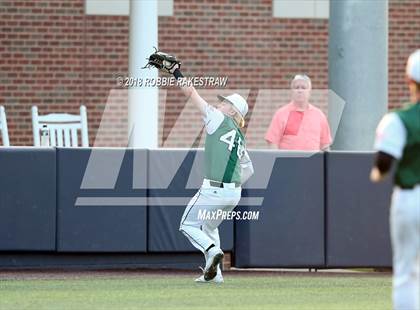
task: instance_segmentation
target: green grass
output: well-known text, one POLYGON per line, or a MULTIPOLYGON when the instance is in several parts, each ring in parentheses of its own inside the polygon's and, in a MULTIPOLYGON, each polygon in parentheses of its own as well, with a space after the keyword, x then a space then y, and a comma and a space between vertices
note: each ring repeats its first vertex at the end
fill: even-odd
POLYGON ((106 278, 90 277, 62 279, 22 280, 0 280, 0 310, 48 309, 148 309, 284 309, 391 309, 391 276, 346 276, 342 277, 336 276, 267 276, 225 276, 225 283, 221 285, 195 284, 190 276, 186 275, 160 277, 147 276, 135 277, 110 277, 106 278))

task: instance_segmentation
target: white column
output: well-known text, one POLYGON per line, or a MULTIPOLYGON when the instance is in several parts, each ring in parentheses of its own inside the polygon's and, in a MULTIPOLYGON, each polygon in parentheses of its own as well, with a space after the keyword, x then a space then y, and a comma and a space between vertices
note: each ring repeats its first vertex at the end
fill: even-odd
MULTIPOLYGON (((387 112, 388 93, 388 1, 339 0, 330 2, 329 37, 329 88, 345 100, 346 104, 342 114, 336 137, 332 146, 332 150, 371 150, 373 146, 375 130, 380 119, 387 112)), ((336 118, 336 110, 333 105, 329 110, 329 118, 336 118)))
MULTIPOLYGON (((149 55, 154 51, 153 47, 158 47, 158 27, 157 0, 140 1, 138 0, 130 0, 129 58, 129 76, 134 78, 143 80, 157 78, 158 74, 157 69, 141 69, 145 64, 149 55)), ((158 87, 141 87, 137 86, 129 89, 128 99, 129 101, 128 105, 129 135, 129 146, 143 148, 157 148, 158 144, 158 87)))

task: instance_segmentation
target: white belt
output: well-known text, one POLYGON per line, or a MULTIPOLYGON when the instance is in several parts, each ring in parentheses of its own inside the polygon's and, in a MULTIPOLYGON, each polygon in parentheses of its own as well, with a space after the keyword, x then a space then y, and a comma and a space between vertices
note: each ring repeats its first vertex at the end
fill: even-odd
POLYGON ((240 185, 239 185, 235 183, 228 183, 210 180, 208 179, 204 179, 203 181, 203 185, 204 187, 221 188, 226 188, 231 189, 240 188, 240 185), (222 184, 224 185, 222 186, 215 186, 210 183, 217 183, 221 185, 222 184))

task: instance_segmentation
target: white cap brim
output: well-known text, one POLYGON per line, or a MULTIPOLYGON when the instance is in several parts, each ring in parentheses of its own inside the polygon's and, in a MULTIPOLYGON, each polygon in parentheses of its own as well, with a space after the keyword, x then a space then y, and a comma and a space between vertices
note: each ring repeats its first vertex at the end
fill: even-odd
POLYGON ((221 95, 217 95, 217 98, 221 101, 225 100, 230 102, 226 97, 221 95))

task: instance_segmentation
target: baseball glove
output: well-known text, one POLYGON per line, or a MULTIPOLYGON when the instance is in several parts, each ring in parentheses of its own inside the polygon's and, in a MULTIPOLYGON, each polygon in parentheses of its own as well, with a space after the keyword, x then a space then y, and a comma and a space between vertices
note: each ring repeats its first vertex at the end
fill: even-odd
POLYGON ((177 60, 175 56, 162 52, 158 51, 155 47, 155 52, 149 56, 148 61, 148 63, 141 69, 154 67, 164 72, 171 74, 176 70, 174 69, 180 68, 181 64, 181 62, 177 60))

